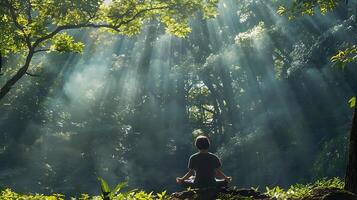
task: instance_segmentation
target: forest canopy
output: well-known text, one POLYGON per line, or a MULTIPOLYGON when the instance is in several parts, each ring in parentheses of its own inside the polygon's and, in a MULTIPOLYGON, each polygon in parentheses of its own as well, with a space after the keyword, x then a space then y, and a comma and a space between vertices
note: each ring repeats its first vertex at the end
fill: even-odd
POLYGON ((14 84, 25 74, 30 75, 29 70, 32 58, 35 53, 56 51, 63 52, 82 52, 84 45, 82 42, 76 42, 73 36, 64 31, 73 29, 88 28, 104 28, 114 33, 131 36, 140 32, 144 23, 151 19, 155 19, 166 25, 166 31, 182 38, 191 30, 188 25, 188 18, 200 10, 204 18, 216 16, 216 7, 218 0, 169 1, 155 0, 131 1, 133 0, 112 0, 108 1, 96 0, 56 1, 48 0, 44 1, 28 0, 7 0, 1 2, 0 13, 1 13, 0 24, 1 31, 0 36, 0 57, 2 63, 2 58, 12 54, 20 54, 24 59, 24 63, 17 71, 2 87, 0 91, 0 99, 2 99, 14 84))

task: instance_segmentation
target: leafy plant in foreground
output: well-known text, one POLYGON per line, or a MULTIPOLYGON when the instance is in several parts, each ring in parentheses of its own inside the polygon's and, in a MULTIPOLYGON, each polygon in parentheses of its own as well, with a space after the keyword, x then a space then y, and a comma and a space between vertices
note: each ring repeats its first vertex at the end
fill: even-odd
POLYGON ((64 200, 64 195, 60 194, 53 194, 49 196, 42 194, 30 194, 26 195, 22 194, 19 194, 15 192, 10 189, 5 189, 1 191, 0 195, 0 199, 3 200, 64 200))
POLYGON ((127 182, 123 182, 118 184, 113 190, 111 190, 107 182, 103 179, 102 178, 98 178, 98 179, 100 183, 102 193, 103 197, 104 200, 108 200, 113 199, 113 198, 121 189, 127 185, 127 182))
POLYGON ((344 183, 341 179, 334 177, 336 178, 328 179, 325 178, 321 180, 317 180, 316 182, 304 185, 302 184, 297 184, 293 185, 287 190, 286 191, 278 186, 272 188, 266 187, 266 194, 271 197, 275 198, 279 200, 294 199, 299 199, 310 196, 311 195, 313 190, 317 188, 334 188, 343 189, 344 187, 344 183))
POLYGON ((103 200, 155 200, 164 200, 168 199, 168 195, 167 197, 166 191, 161 192, 154 195, 153 192, 148 193, 144 191, 139 191, 136 189, 132 190, 128 192, 123 192, 119 193, 121 189, 127 186, 127 182, 124 182, 120 183, 115 187, 111 190, 110 186, 108 184, 104 179, 100 178, 98 178, 99 181, 101 186, 102 196, 103 200))

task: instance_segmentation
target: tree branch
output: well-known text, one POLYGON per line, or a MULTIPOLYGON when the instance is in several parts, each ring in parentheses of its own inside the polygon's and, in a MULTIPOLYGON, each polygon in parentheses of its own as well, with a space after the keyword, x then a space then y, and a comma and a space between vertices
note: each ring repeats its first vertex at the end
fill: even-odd
POLYGON ((32 58, 34 54, 34 52, 32 48, 29 51, 28 56, 27 54, 26 60, 23 66, 17 71, 15 75, 10 78, 0 90, 0 100, 4 98, 4 97, 11 89, 13 85, 25 75, 28 69, 32 58))
POLYGON ((154 7, 146 9, 141 10, 139 11, 134 15, 129 20, 121 22, 118 26, 119 27, 125 24, 127 24, 134 20, 142 14, 149 11, 156 10, 168 9, 171 7, 167 6, 163 6, 161 7, 154 7))
POLYGON ((140 11, 134 15, 129 19, 125 21, 123 21, 117 25, 105 24, 84 23, 80 24, 71 24, 67 25, 59 26, 52 32, 45 36, 36 40, 33 46, 34 47, 36 48, 39 44, 53 37, 60 32, 66 30, 84 28, 106 28, 114 30, 118 32, 120 31, 119 28, 123 25, 127 24, 134 20, 142 14, 146 12, 154 10, 165 9, 169 8, 168 6, 164 6, 162 7, 156 7, 145 9, 144 9, 140 11))
POLYGON ((33 74, 29 72, 26 72, 25 74, 30 76, 33 77, 40 77, 40 75, 38 74, 33 74))

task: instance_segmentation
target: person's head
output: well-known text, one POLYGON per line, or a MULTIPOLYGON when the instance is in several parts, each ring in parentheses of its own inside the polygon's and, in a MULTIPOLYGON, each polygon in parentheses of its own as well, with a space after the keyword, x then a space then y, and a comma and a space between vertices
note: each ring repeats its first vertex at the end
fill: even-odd
POLYGON ((209 141, 208 137, 201 135, 202 136, 198 136, 195 141, 195 146, 200 150, 208 150, 210 145, 210 141, 209 141))

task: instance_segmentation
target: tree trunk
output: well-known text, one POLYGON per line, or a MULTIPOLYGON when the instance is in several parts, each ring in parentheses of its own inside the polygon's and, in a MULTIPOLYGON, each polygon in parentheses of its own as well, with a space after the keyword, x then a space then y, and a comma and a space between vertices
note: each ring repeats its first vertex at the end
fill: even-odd
POLYGON ((32 49, 31 48, 26 58, 25 64, 19 69, 15 75, 6 82, 4 86, 1 87, 0 92, 0 101, 4 98, 7 93, 11 90, 12 86, 16 84, 26 73, 30 65, 30 63, 34 53, 34 50, 32 49))
POLYGON ((355 105, 352 122, 352 126, 350 134, 349 149, 348 163, 345 178, 345 189, 349 191, 357 194, 357 105, 355 105))
POLYGON ((1 70, 2 72, 2 55, 0 51, 0 75, 2 75, 1 70))
POLYGON ((235 100, 233 87, 232 84, 233 81, 229 73, 229 69, 226 69, 226 66, 221 62, 220 61, 220 66, 218 66, 218 72, 222 82, 223 89, 223 93, 225 100, 227 104, 229 121, 230 121, 231 125, 231 127, 235 133, 239 128, 239 124, 240 122, 239 115, 239 111, 237 107, 237 101, 235 100))

